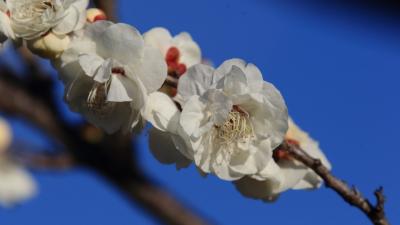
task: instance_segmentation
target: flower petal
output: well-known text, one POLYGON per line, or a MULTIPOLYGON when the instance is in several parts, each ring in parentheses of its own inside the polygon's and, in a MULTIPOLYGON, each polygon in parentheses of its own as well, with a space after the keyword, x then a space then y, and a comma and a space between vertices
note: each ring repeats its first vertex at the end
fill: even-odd
POLYGON ((167 65, 164 59, 161 54, 158 50, 154 48, 149 46, 145 46, 143 51, 143 58, 137 62, 141 64, 134 67, 130 67, 131 71, 135 71, 134 73, 143 83, 147 91, 147 93, 151 93, 158 90, 164 83, 167 76, 167 65))
POLYGON ((167 29, 160 27, 156 27, 143 34, 143 37, 146 44, 160 50, 162 54, 164 58, 166 54, 171 45, 172 37, 170 33, 167 29))
POLYGON ((72 5, 70 7, 66 9, 63 19, 51 30, 56 34, 61 35, 67 34, 73 31, 75 27, 76 27, 80 20, 80 13, 79 9, 72 5))
POLYGON ((244 71, 246 66, 246 62, 244 60, 235 58, 233 59, 227 60, 222 63, 221 66, 220 66, 216 69, 216 73, 219 74, 221 75, 219 76, 224 76, 229 73, 232 69, 232 65, 233 66, 239 67, 242 71, 244 71))
POLYGON ((218 82, 217 88, 223 89, 223 90, 227 95, 232 96, 239 95, 243 95, 249 92, 247 80, 246 75, 243 70, 239 67, 235 65, 232 65, 231 70, 227 73, 225 77, 218 82))
POLYGON ((189 136, 193 135, 200 127, 202 122, 206 117, 204 110, 206 106, 201 100, 199 96, 193 96, 185 105, 182 111, 180 119, 180 124, 182 127, 184 132, 189 136))
POLYGON ((84 53, 79 56, 79 63, 81 67, 87 76, 92 77, 95 75, 98 70, 102 65, 104 63, 104 59, 95 54, 88 54, 84 53))
POLYGON ((271 201, 275 201, 278 196, 274 191, 280 183, 270 179, 271 180, 260 181, 253 179, 249 177, 245 177, 241 179, 234 182, 234 184, 236 188, 243 196, 254 199, 258 199, 271 202, 271 201))
POLYGON ((119 75, 112 75, 111 77, 111 81, 107 97, 107 101, 114 102, 129 102, 133 100, 133 98, 137 98, 137 96, 141 95, 138 88, 137 84, 133 81, 123 76, 119 75))
POLYGON ((150 130, 149 137, 149 141, 150 149, 154 157, 160 162, 164 164, 176 164, 177 169, 186 168, 191 164, 191 160, 188 159, 177 150, 173 141, 169 133, 163 132, 153 128, 150 130))
POLYGON ((215 77, 213 75, 214 70, 212 67, 205 65, 199 64, 189 68, 186 74, 179 79, 178 92, 179 95, 182 96, 184 101, 195 95, 201 96, 210 88, 215 81, 215 77))
POLYGON ((30 175, 25 171, 17 165, 8 160, 3 156, 0 159, 0 204, 6 207, 10 207, 26 199, 31 197, 36 194, 37 188, 35 183, 30 175))
POLYGON ((143 115, 144 118, 150 122, 153 126, 162 131, 167 131, 171 133, 177 133, 177 129, 179 125, 180 112, 175 104, 170 97, 163 93, 159 92, 154 92, 148 96, 145 109, 143 115))
POLYGON ((189 33, 185 32, 182 32, 173 38, 172 43, 172 45, 176 46, 180 51, 180 63, 181 63, 185 64, 188 68, 194 65, 201 63, 202 57, 200 47, 193 40, 189 33))
POLYGON ((16 38, 13 29, 11 27, 10 20, 8 16, 4 13, 0 12, 0 33, 4 34, 5 36, 9 38, 14 39, 16 38))
MULTIPOLYGON (((100 36, 94 39, 97 45, 97 51, 100 56, 104 58, 112 58, 124 65, 127 65, 133 67, 138 66, 133 62, 139 62, 143 54, 144 48, 144 41, 142 37, 137 29, 127 24, 119 23, 117 24, 113 24, 109 26, 102 32, 100 36)), ((97 25, 97 22, 92 25, 97 25)))

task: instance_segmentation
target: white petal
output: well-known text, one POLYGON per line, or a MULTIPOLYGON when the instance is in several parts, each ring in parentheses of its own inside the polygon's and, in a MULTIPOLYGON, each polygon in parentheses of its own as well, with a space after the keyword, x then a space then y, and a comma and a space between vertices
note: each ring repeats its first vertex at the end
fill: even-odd
POLYGON ((178 126, 177 133, 177 135, 171 134, 172 141, 174 142, 175 146, 181 153, 183 155, 187 158, 193 161, 194 157, 193 155, 193 151, 192 147, 190 143, 190 139, 183 131, 183 130, 181 126, 178 126))
POLYGON ((185 75, 180 78, 178 87, 178 91, 179 95, 183 97, 184 101, 185 101, 189 98, 194 95, 198 95, 200 96, 204 94, 212 85, 212 84, 216 82, 215 78, 213 75, 214 70, 212 67, 205 65, 199 64, 189 68, 185 75))
POLYGON ((102 38, 103 33, 111 26, 115 24, 114 23, 110 21, 106 20, 101 20, 103 21, 98 21, 95 23, 90 24, 85 27, 85 35, 90 39, 97 43, 100 43, 100 41, 102 38))
POLYGON ((87 76, 92 77, 96 74, 97 70, 101 67, 104 62, 104 59, 99 56, 95 54, 81 54, 79 57, 79 61, 80 65, 87 76))
POLYGON ((207 100, 207 109, 211 114, 211 121, 212 121, 214 125, 221 125, 225 122, 228 117, 228 116, 232 109, 233 105, 232 101, 225 95, 222 91, 214 89, 210 89, 201 97, 204 98, 206 102, 207 100))
POLYGON ((291 189, 297 185, 306 175, 308 171, 306 167, 297 164, 293 162, 289 161, 281 160, 283 161, 278 163, 281 169, 282 173, 284 177, 284 181, 281 185, 278 191, 281 192, 291 189))
POLYGON ((103 61, 103 62, 96 72, 93 78, 96 81, 100 83, 103 83, 108 82, 112 74, 112 69, 115 64, 115 62, 113 59, 109 58, 103 61))
POLYGON ((180 112, 175 104, 170 97, 160 92, 155 92, 150 94, 146 102, 146 106, 144 112, 143 117, 150 122, 153 126, 162 131, 167 131, 176 134, 179 123, 180 112))
POLYGON ((110 84, 109 91, 107 97, 107 101, 114 102, 129 102, 131 101, 139 95, 141 95, 140 91, 138 88, 137 84, 133 81, 123 76, 119 75, 112 75, 111 78, 112 79, 110 84))
POLYGON ((86 9, 88 8, 89 4, 89 0, 76 0, 73 4, 78 10, 80 13, 79 19, 77 24, 76 25, 74 29, 74 31, 82 29, 85 25, 86 23, 86 9))
POLYGON ((234 65, 238 67, 243 71, 244 71, 246 66, 246 62, 241 59, 230 59, 225 61, 216 69, 216 73, 219 74, 225 75, 229 73, 232 69, 233 64, 234 65))
POLYGON ((307 174, 303 177, 303 179, 298 182, 292 189, 296 190, 309 189, 313 189, 318 188, 322 185, 323 181, 316 173, 311 170, 308 170, 307 174))
POLYGON ((0 161, 0 204, 6 207, 10 207, 35 195, 37 191, 36 185, 31 176, 22 169, 13 163, 8 161, 3 157, 0 161))
MULTIPOLYGON (((138 30, 130 25, 126 24, 118 23, 120 24, 113 24, 109 26, 95 39, 97 46, 97 51, 100 56, 104 58, 112 58, 124 65, 127 65, 134 68, 137 64, 137 62, 142 58, 144 49, 144 41, 138 30)), ((91 24, 96 26, 97 22, 93 24, 91 24)))
POLYGON ((231 69, 226 75, 218 84, 217 88, 219 88, 223 89, 226 94, 230 96, 239 95, 243 95, 249 92, 248 87, 248 85, 246 75, 243 70, 235 65, 233 65, 231 69))
POLYGON ((16 38, 13 29, 11 27, 10 21, 9 17, 5 14, 1 12, 0 13, 0 33, 2 33, 9 38, 14 39, 16 38))
POLYGON ((146 44, 153 47, 159 49, 157 50, 161 51, 163 58, 166 54, 171 45, 172 37, 170 33, 167 29, 160 27, 156 27, 143 34, 143 37, 146 44))
POLYGON ((184 132, 189 136, 193 135, 199 129, 201 124, 205 118, 206 116, 204 110, 206 106, 201 100, 199 96, 193 96, 193 97, 189 99, 187 103, 184 106, 182 111, 180 120, 180 124, 182 127, 184 132))
POLYGON ((200 64, 202 59, 200 47, 193 40, 189 33, 183 32, 176 36, 175 36, 172 42, 174 46, 176 46, 180 51, 180 63, 181 63, 185 64, 188 68, 194 65, 199 64, 200 64))
POLYGON ((308 133, 307 133, 297 126, 291 118, 289 118, 289 127, 288 131, 286 135, 287 138, 296 140, 300 143, 300 147, 308 154, 314 158, 319 159, 322 161, 323 165, 327 167, 329 169, 331 169, 331 165, 330 163, 320 148, 318 142, 311 138, 308 133))
POLYGON ((244 71, 246 75, 248 85, 251 92, 260 92, 263 87, 263 83, 264 83, 262 74, 260 70, 253 64, 252 65, 251 63, 247 65, 244 71))
POLYGON ((215 174, 217 176, 221 179, 223 180, 230 181, 241 179, 245 174, 239 173, 235 171, 230 168, 228 162, 224 160, 219 161, 218 158, 219 157, 223 157, 221 153, 222 152, 218 152, 216 157, 214 159, 211 166, 212 166, 212 170, 215 174))
POLYGON ((73 31, 75 27, 76 27, 80 20, 80 12, 78 8, 77 8, 73 5, 72 5, 65 11, 65 15, 63 18, 60 23, 59 23, 51 30, 55 33, 60 35, 67 34, 73 31))
POLYGON ((149 141, 150 149, 154 157, 159 161, 164 164, 175 164, 178 169, 187 167, 191 164, 191 160, 188 159, 177 150, 170 134, 160 131, 156 129, 151 129, 149 135, 149 141))
POLYGON ((266 201, 274 201, 278 197, 276 193, 273 191, 278 187, 276 186, 280 183, 272 179, 264 181, 260 181, 253 179, 249 177, 245 177, 241 179, 234 182, 234 184, 236 188, 243 196, 254 199, 258 199, 266 201))
POLYGON ((166 62, 161 54, 158 50, 154 48, 149 46, 145 46, 144 51, 143 58, 137 62, 141 64, 134 67, 130 67, 131 71, 134 71, 134 73, 143 83, 148 93, 151 93, 158 90, 162 85, 164 83, 167 76, 167 71, 168 71, 166 62))
POLYGON ((65 65, 78 60, 79 55, 84 54, 96 54, 96 44, 92 41, 88 39, 84 38, 85 39, 71 41, 70 45, 68 49, 64 51, 60 58, 61 58, 61 67, 65 66, 65 65))

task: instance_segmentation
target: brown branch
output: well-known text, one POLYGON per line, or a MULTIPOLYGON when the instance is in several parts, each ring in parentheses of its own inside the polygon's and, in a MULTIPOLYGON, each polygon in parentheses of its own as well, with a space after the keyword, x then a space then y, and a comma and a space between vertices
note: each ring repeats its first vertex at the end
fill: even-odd
POLYGON ((279 148, 286 151, 296 159, 301 162, 305 165, 310 168, 321 177, 324 181, 327 187, 331 188, 343 198, 346 202, 355 207, 361 210, 371 221, 375 225, 390 225, 386 217, 385 218, 384 207, 385 199, 383 193, 383 187, 380 188, 375 191, 375 195, 377 199, 377 203, 375 206, 371 204, 369 200, 363 197, 360 191, 354 187, 350 188, 346 183, 333 175, 332 174, 329 169, 324 166, 319 159, 315 159, 310 156, 304 151, 296 146, 289 143, 285 143, 279 148))
POLYGON ((103 10, 107 16, 108 20, 115 22, 117 21, 116 10, 116 8, 117 0, 93 0, 94 3, 96 7, 103 10))

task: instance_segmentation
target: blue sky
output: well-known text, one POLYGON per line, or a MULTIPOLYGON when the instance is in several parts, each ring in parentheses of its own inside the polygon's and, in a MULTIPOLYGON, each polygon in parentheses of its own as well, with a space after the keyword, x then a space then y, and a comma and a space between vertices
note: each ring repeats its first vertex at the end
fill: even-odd
MULTIPOLYGON (((120 21, 133 25, 143 32, 155 26, 165 26, 175 33, 187 30, 200 45, 204 55, 218 65, 226 59, 239 57, 256 64, 263 72, 264 78, 275 84, 283 93, 292 116, 298 124, 320 142, 322 148, 333 165, 333 173, 357 186, 367 197, 372 197, 372 191, 380 185, 384 186, 388 197, 387 212, 392 224, 400 223, 400 216, 397 211, 400 207, 400 184, 397 178, 400 167, 397 160, 400 156, 397 145, 400 109, 399 101, 400 59, 399 24, 385 17, 370 14, 366 11, 331 7, 317 7, 307 4, 254 0, 243 1, 235 0, 170 1, 154 0, 139 1, 121 0, 119 6, 120 21)), ((145 133, 141 138, 141 165, 164 186, 194 209, 215 223, 228 225, 259 224, 303 225, 318 224, 330 225, 343 224, 368 224, 367 219, 361 213, 347 205, 333 192, 324 188, 314 191, 291 191, 284 193, 276 203, 268 204, 244 198, 234 190, 232 185, 212 177, 205 179, 200 177, 194 168, 177 172, 174 167, 159 164, 148 152, 145 133)), ((153 219, 128 202, 108 184, 89 171, 75 170, 67 173, 34 173, 40 185, 40 194, 32 200, 12 210, 0 210, 0 224, 9 225, 36 224, 45 225, 59 225, 158 224, 153 219)), ((13 121, 17 139, 33 142, 37 147, 48 144, 44 138, 20 121, 13 121)))

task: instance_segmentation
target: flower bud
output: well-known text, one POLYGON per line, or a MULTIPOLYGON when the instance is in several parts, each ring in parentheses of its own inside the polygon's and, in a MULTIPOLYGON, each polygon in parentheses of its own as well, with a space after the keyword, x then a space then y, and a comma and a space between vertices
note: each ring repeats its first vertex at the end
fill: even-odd
POLYGON ((91 8, 86 11, 87 19, 87 20, 89 23, 93 23, 99 20, 106 20, 107 18, 106 14, 101 10, 97 8, 91 8))
POLYGON ((46 58, 57 58, 68 46, 70 42, 70 40, 69 36, 63 35, 57 35, 51 32, 44 36, 36 39, 27 41, 27 47, 35 54, 36 54, 41 57, 46 58))

